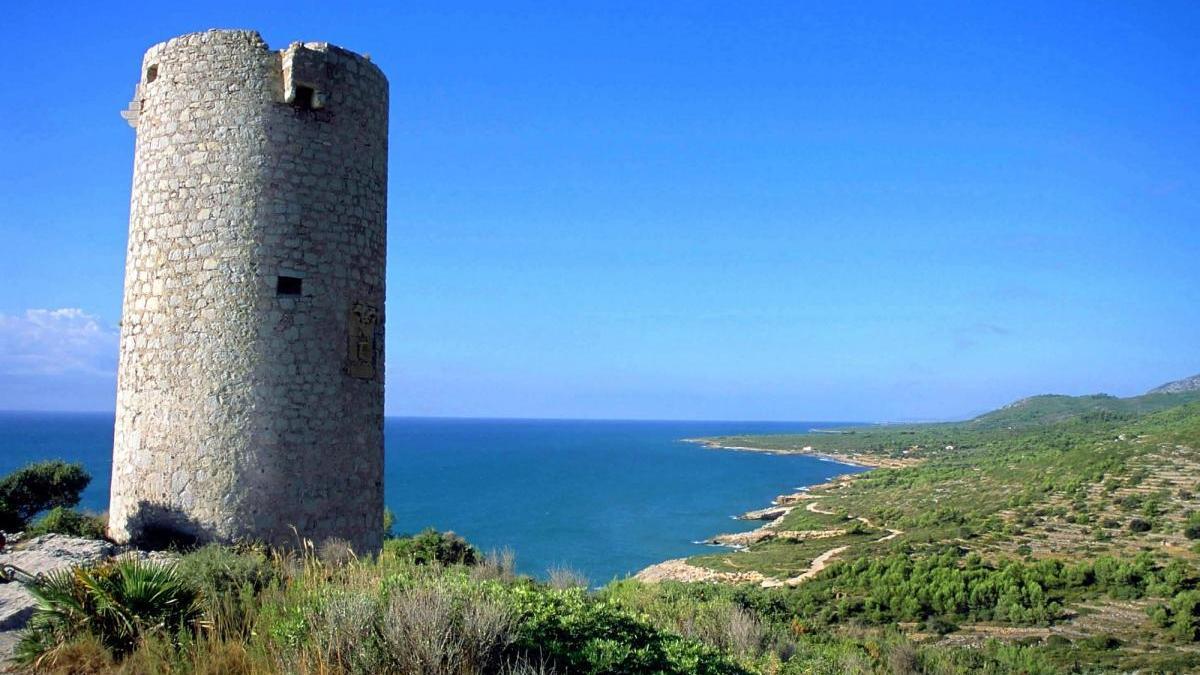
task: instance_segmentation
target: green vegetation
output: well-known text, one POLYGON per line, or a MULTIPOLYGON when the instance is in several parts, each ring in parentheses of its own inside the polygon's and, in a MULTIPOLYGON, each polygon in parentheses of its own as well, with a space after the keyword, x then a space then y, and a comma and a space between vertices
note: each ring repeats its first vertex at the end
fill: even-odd
POLYGON ((998 410, 979 416, 966 424, 980 428, 1025 428, 1050 424, 1086 417, 1114 419, 1129 418, 1174 407, 1193 401, 1200 400, 1200 391, 1172 394, 1154 393, 1128 398, 1119 398, 1102 394, 1087 396, 1044 395, 1023 399, 998 410))
POLYGON ((57 506, 32 523, 26 530, 27 536, 35 536, 51 533, 55 533, 87 538, 100 539, 106 536, 107 523, 104 517, 79 512, 73 509, 57 506))
MULTIPOLYGON (((421 673, 461 675, 471 673, 664 673, 797 675, 803 673, 956 673, 1057 672, 1055 664, 1035 647, 990 640, 976 649, 924 645, 891 626, 842 632, 826 629, 806 605, 817 596, 753 587, 616 582, 594 593, 575 585, 558 587, 513 574, 510 559, 486 557, 471 564, 416 561, 411 551, 430 550, 431 539, 457 539, 425 532, 418 538, 399 539, 374 559, 323 560, 311 546, 301 553, 207 546, 182 556, 174 566, 125 560, 57 574, 38 588, 39 608, 20 646, 20 660, 28 670, 55 673, 421 673)), ((1173 622, 1187 608, 1167 607, 1164 621, 1173 622)), ((931 630, 954 630, 948 619, 930 621, 931 630)))
POLYGON ((117 658, 127 655, 150 638, 158 636, 171 640, 183 629, 192 627, 199 616, 196 593, 171 567, 128 559, 85 568, 70 569, 52 573, 43 581, 29 587, 37 602, 37 609, 17 648, 17 661, 29 665, 55 660, 59 650, 81 638, 93 640, 117 658))
POLYGON ((47 672, 299 673, 760 673, 954 673, 1173 672, 1200 671, 1200 405, 1191 392, 1124 399, 1039 397, 963 424, 856 427, 834 433, 713 440, 723 445, 836 453, 874 460, 896 460, 889 467, 839 479, 781 501, 794 506, 773 525, 770 536, 744 550, 689 558, 695 567, 767 580, 765 584, 642 583, 630 578, 591 592, 579 576, 560 569, 542 583, 516 574, 511 551, 484 555, 456 534, 427 531, 411 537, 390 537, 377 557, 362 558, 337 539, 296 552, 210 546, 188 553, 154 581, 135 584, 111 571, 122 562, 54 579, 22 647, 23 661, 47 672))
POLYGON ((514 575, 509 559, 483 560, 460 538, 427 531, 416 537, 393 539, 376 559, 327 560, 312 545, 300 554, 208 546, 186 554, 174 566, 125 560, 55 574, 35 589, 40 605, 20 645, 19 657, 26 668, 48 672, 317 673, 696 673, 718 675, 751 673, 751 665, 719 647, 663 628, 644 615, 576 586, 559 588, 514 575))
POLYGON ((57 508, 72 508, 78 505, 81 493, 90 482, 91 478, 81 466, 60 461, 46 461, 31 464, 0 479, 0 531, 15 532, 24 530, 33 518, 46 511, 57 508))
POLYGON ((693 557, 689 563, 720 572, 756 572, 781 581, 795 577, 823 552, 838 548, 826 570, 790 589, 742 588, 736 599, 772 621, 798 620, 810 634, 844 636, 865 630, 874 635, 896 630, 929 646, 972 645, 981 649, 992 640, 1022 648, 1022 654, 1059 672, 1075 669, 1176 671, 1200 669, 1200 569, 1197 565, 1200 533, 1200 404, 1197 391, 1119 399, 1108 397, 1035 397, 964 423, 846 428, 835 433, 704 439, 718 445, 834 454, 892 466, 833 481, 785 502, 799 505, 773 525, 776 531, 799 535, 844 529, 847 517, 865 519, 869 536, 821 538, 775 536, 744 551, 693 557), (894 536, 879 536, 886 527, 894 536))
POLYGON ((463 538, 451 532, 442 533, 429 529, 415 536, 409 537, 389 538, 384 544, 384 553, 417 564, 474 565, 482 560, 482 555, 463 538))

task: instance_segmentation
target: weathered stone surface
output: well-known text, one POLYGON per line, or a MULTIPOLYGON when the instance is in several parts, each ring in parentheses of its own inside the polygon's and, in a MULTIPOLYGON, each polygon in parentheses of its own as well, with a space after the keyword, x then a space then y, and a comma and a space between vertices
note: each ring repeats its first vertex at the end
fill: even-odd
POLYGON ((749 511, 739 516, 739 519, 746 520, 762 520, 771 521, 776 520, 788 514, 793 508, 789 506, 773 506, 762 509, 749 511))
POLYGON ((676 581, 688 583, 717 583, 740 584, 745 583, 762 584, 768 579, 758 571, 723 572, 692 565, 684 559, 672 559, 648 567, 640 571, 634 578, 645 583, 658 583, 666 581, 676 581))
POLYGON ((19 639, 19 634, 15 631, 7 631, 5 632, 0 632, 0 667, 10 660, 14 652, 16 644, 19 639))
POLYGON ((383 322, 385 279, 388 85, 383 73, 366 58, 325 43, 296 43, 276 53, 253 31, 211 31, 178 37, 148 49, 129 118, 137 133, 122 324, 109 533, 119 541, 145 541, 158 535, 294 544, 295 532, 318 541, 331 537, 347 538, 359 552, 377 549, 381 542, 383 435, 383 322))

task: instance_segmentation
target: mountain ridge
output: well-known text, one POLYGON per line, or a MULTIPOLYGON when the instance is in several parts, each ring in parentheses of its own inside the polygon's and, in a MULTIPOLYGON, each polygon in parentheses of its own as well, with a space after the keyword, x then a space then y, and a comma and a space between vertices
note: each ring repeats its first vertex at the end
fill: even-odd
POLYGON ((1036 395, 1020 399, 997 409, 970 419, 965 424, 980 428, 1003 427, 1015 428, 1037 426, 1090 416, 1111 417, 1120 417, 1141 415, 1181 405, 1200 399, 1200 388, 1193 390, 1167 391, 1153 390, 1145 394, 1124 398, 1103 394, 1076 396, 1053 394, 1036 395))
POLYGON ((1148 391, 1147 394, 1164 394, 1185 393, 1189 392, 1200 391, 1200 374, 1185 378, 1169 382, 1148 391))

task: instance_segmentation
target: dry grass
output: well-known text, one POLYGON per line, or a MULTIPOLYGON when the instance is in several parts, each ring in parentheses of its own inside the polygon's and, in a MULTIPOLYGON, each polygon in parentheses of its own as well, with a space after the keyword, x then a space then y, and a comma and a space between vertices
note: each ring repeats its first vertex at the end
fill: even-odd
POLYGON ((550 568, 548 576, 548 584, 553 588, 559 589, 582 588, 587 589, 590 585, 590 580, 580 572, 571 568, 555 566, 550 568))

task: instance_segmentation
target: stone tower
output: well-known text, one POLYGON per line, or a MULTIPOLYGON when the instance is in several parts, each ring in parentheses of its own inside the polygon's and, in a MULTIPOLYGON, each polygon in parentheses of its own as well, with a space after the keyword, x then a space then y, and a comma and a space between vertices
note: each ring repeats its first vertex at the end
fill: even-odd
POLYGON ((325 43, 296 43, 272 52, 256 31, 216 30, 177 37, 147 50, 133 101, 123 114, 137 133, 122 319, 109 532, 117 540, 149 544, 163 540, 297 542, 295 533, 318 542, 334 537, 348 539, 359 553, 380 547, 383 487, 384 326, 388 83, 370 59, 325 43))

